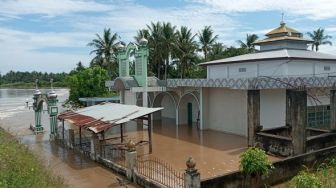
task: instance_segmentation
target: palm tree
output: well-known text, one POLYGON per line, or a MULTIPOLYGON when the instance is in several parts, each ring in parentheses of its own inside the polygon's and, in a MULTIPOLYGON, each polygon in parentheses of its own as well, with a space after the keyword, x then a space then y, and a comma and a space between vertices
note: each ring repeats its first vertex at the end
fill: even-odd
POLYGON ((165 21, 162 25, 162 41, 163 57, 165 61, 165 74, 164 78, 166 81, 167 77, 167 69, 169 65, 169 60, 172 54, 173 50, 172 51, 175 41, 176 41, 176 37, 177 35, 175 29, 176 31, 176 26, 171 26, 173 25, 169 22, 165 23, 165 21))
POLYGON ((203 50, 205 60, 207 60, 207 56, 212 44, 215 43, 215 42, 218 37, 218 35, 215 35, 214 37, 214 33, 210 26, 206 26, 198 33, 199 43, 200 41, 202 52, 203 50))
POLYGON ((219 59, 224 58, 224 54, 227 47, 222 43, 217 43, 217 42, 213 44, 210 51, 209 52, 208 56, 208 60, 215 60, 219 59))
POLYGON ((144 38, 148 40, 150 38, 150 34, 148 30, 146 29, 141 29, 137 31, 137 35, 133 38, 135 39, 138 44, 142 38, 144 38))
POLYGON ((187 71, 190 66, 195 59, 196 57, 197 44, 195 40, 194 39, 196 35, 192 34, 191 30, 184 26, 182 26, 177 32, 177 38, 175 46, 175 52, 180 64, 179 64, 181 71, 181 78, 183 78, 187 75, 187 71))
POLYGON ((312 49, 313 51, 315 46, 315 50, 318 51, 319 49, 319 45, 323 45, 326 44, 332 45, 332 42, 329 40, 327 40, 332 38, 333 37, 329 35, 325 35, 324 31, 326 31, 322 28, 318 28, 317 30, 313 31, 313 33, 309 32, 307 33, 312 40, 313 40, 312 49))
POLYGON ((115 51, 116 53, 116 46, 115 48, 116 41, 118 37, 117 33, 112 34, 110 28, 108 29, 105 28, 104 31, 102 38, 99 34, 96 34, 96 39, 93 39, 90 43, 86 44, 91 47, 92 47, 96 48, 89 53, 92 54, 94 53, 96 55, 92 60, 91 64, 99 65, 107 69, 110 76, 115 77, 117 74, 117 69, 116 56, 115 51))
POLYGON ((254 42, 258 39, 258 36, 255 34, 247 34, 246 37, 246 41, 244 42, 241 40, 239 40, 237 41, 241 48, 245 49, 249 52, 254 52, 255 50, 254 42))
POLYGON ((157 76, 160 80, 161 76, 161 74, 163 51, 161 43, 162 43, 162 26, 161 22, 154 23, 152 21, 150 25, 147 25, 149 32, 148 46, 150 51, 150 57, 149 57, 153 65, 155 65, 157 69, 157 76))

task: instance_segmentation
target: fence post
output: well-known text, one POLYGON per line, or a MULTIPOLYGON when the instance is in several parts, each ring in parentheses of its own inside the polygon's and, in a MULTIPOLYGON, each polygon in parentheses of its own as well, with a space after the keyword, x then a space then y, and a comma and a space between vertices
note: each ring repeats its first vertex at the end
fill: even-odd
POLYGON ((129 180, 131 180, 136 179, 132 176, 134 175, 134 171, 136 167, 136 163, 137 153, 135 145, 135 143, 131 140, 126 144, 127 150, 125 154, 126 166, 126 175, 129 180))
POLYGON ((187 188, 200 188, 200 174, 195 167, 196 165, 196 163, 192 157, 189 157, 189 158, 186 163, 187 169, 185 170, 184 177, 184 187, 187 188))
POLYGON ((75 142, 74 130, 72 129, 68 129, 68 139, 67 144, 69 148, 74 148, 75 142))
POLYGON ((91 144, 90 145, 90 156, 92 160, 96 160, 97 158, 97 151, 96 153, 98 146, 97 147, 98 142, 98 138, 97 134, 96 134, 92 132, 92 134, 90 140, 91 144))

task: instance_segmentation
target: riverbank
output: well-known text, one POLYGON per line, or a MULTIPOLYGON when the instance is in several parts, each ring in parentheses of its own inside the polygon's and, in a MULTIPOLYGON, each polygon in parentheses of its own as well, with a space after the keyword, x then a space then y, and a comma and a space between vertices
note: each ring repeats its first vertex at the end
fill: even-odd
POLYGON ((44 167, 40 161, 28 148, 28 147, 22 144, 11 135, 5 131, 1 127, 0 129, 0 187, 22 187, 24 184, 24 187, 53 187, 58 188, 67 187, 61 178, 56 176, 52 175, 49 170, 44 167))
MULTIPOLYGON (((49 125, 49 117, 46 112, 42 113, 42 125, 44 126, 45 132, 41 134, 35 135, 33 133, 29 128, 30 125, 34 125, 34 111, 26 106, 25 102, 27 98, 31 98, 33 90, 13 89, 0 89, 0 126, 29 148, 30 151, 39 159, 39 163, 49 170, 51 174, 62 178, 65 184, 72 188, 82 188, 103 187, 124 188, 126 185, 120 185, 120 182, 127 183, 127 187, 131 188, 135 186, 127 181, 125 178, 113 173, 108 169, 92 161, 84 156, 67 149, 53 142, 49 141, 50 126, 49 125)), ((61 112, 63 110, 61 106, 68 97, 68 90, 62 89, 57 89, 56 91, 59 101, 58 105, 61 112)), ((41 89, 43 93, 49 91, 41 89)), ((37 187, 44 187, 42 186, 34 186, 37 187)))
MULTIPOLYGON (((10 83, 2 84, 0 85, 0 89, 30 89, 35 88, 35 82, 28 82, 30 83, 22 82, 16 82, 14 83, 10 83)), ((66 88, 67 86, 67 84, 63 82, 54 82, 53 85, 56 88, 66 88)), ((39 88, 50 88, 50 83, 48 82, 43 82, 39 83, 39 88)))

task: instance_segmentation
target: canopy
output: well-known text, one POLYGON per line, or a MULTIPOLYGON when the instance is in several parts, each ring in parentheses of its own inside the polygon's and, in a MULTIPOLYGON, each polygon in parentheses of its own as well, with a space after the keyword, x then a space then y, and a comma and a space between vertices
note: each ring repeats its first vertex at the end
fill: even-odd
POLYGON ((147 115, 163 109, 164 108, 153 108, 141 107, 133 105, 128 105, 116 103, 104 103, 102 104, 96 105, 80 109, 76 111, 69 111, 59 114, 58 118, 62 120, 69 120, 78 126, 87 128, 93 132, 98 133, 114 126, 128 122, 132 120, 140 118, 147 115))

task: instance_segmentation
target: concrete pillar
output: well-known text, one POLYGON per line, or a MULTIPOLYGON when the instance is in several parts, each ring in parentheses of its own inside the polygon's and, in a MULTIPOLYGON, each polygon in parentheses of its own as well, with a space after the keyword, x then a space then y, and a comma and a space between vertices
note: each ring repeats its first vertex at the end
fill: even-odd
POLYGON ((186 162, 187 168, 185 171, 184 176, 184 187, 187 188, 199 188, 201 187, 200 184, 201 183, 200 178, 200 173, 195 169, 196 163, 193 159, 193 158, 190 157, 186 162))
POLYGON ((285 121, 286 125, 287 126, 291 126, 291 122, 290 111, 290 104, 289 100, 290 102, 288 95, 289 97, 288 92, 288 90, 286 90, 286 123, 285 121))
POLYGON ((92 133, 90 140, 91 144, 90 145, 90 156, 92 160, 96 160, 97 156, 98 158, 97 154, 97 150, 99 149, 98 143, 99 145, 99 142, 98 135, 94 133, 92 133))
POLYGON ((126 145, 127 149, 125 154, 126 168, 126 175, 128 179, 132 181, 134 178, 134 172, 136 168, 137 153, 136 149, 135 144, 131 139, 126 145))
POLYGON ((68 131, 68 140, 67 144, 69 148, 73 148, 75 144, 75 137, 74 130, 72 129, 68 129, 67 133, 68 131))
POLYGON ((254 146, 255 140, 255 136, 257 129, 260 125, 260 90, 248 90, 247 93, 247 106, 248 126, 248 146, 250 147, 254 146))
POLYGON ((293 147, 294 156, 295 155, 305 153, 306 145, 306 137, 307 115, 307 91, 287 90, 287 96, 289 101, 290 123, 292 129, 291 132, 293 147))
POLYGON ((336 89, 332 89, 331 91, 330 89, 330 130, 336 130, 336 89))

